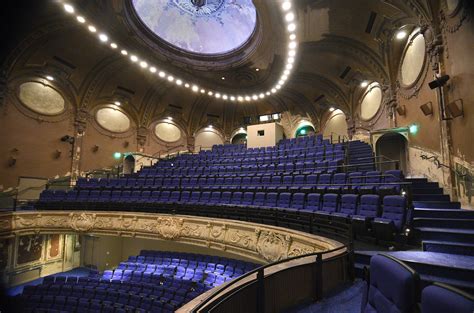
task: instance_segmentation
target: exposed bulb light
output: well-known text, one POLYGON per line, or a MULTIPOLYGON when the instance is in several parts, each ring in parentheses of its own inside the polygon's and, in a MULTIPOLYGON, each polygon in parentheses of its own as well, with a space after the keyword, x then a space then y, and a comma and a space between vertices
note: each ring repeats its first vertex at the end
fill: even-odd
POLYGON ((254 100, 258 100, 258 96, 257 95, 253 95, 252 98, 254 100))
POLYGON ((261 70, 258 68, 256 68, 255 71, 257 71, 257 72, 261 70))
POLYGON ((364 81, 363 82, 362 81, 360 85, 362 88, 366 88, 369 84, 368 81, 364 81))
POLYGON ((251 97, 249 96, 245 96, 244 100, 245 98, 245 101, 250 101, 251 99, 251 97))
POLYGON ((221 78, 221 80, 225 80, 226 79, 223 75, 221 78))
POLYGON ((152 66, 152 67, 149 68, 149 71, 152 73, 156 73, 157 69, 156 68, 152 66))
POLYGON ((291 35, 290 33, 289 39, 291 40, 295 40, 296 38, 296 36, 293 32, 291 35))
POLYGON ((294 19, 295 18, 294 13, 290 12, 291 13, 287 13, 285 16, 285 20, 288 22, 292 22, 294 19))
POLYGON ((99 38, 101 42, 107 42, 108 40, 108 36, 104 34, 100 34, 99 37, 99 38))
POLYGON ((69 4, 64 4, 64 9, 66 12, 71 14, 75 12, 73 11, 75 11, 73 6, 69 4))
POLYGON ((198 86, 194 85, 192 87, 192 91, 194 92, 198 92, 199 90, 198 86))
POLYGON ((241 102, 245 99, 241 96, 238 96, 237 99, 240 103, 241 102))
POLYGON ((403 30, 401 30, 397 32, 396 35, 396 39, 399 40, 405 39, 407 36, 407 32, 403 30))
POLYGON ((287 64, 286 67, 287 70, 291 70, 293 68, 293 64, 287 64))
POLYGON ((297 47, 297 43, 295 41, 291 41, 289 44, 289 48, 293 50, 297 47))
POLYGON ((90 25, 89 24, 88 29, 89 31, 93 33, 94 33, 98 30, 94 27, 96 26, 90 25))
POLYGON ((113 103, 117 106, 121 106, 121 102, 120 101, 116 101, 113 103))
POLYGON ((215 96, 217 99, 221 98, 221 94, 220 93, 216 93, 215 96))
POLYGON ((147 62, 143 61, 142 62, 141 60, 140 65, 142 68, 147 68, 148 66, 147 62))
POLYGON ((173 82, 174 81, 174 77, 171 75, 170 74, 167 78, 167 79, 169 82, 173 82))
POLYGON ((230 99, 231 101, 235 101, 236 99, 236 97, 235 96, 231 96, 230 99))
POLYGON ((164 78, 166 76, 165 72, 161 71, 160 71, 158 75, 160 76, 158 77, 164 78))
POLYGON ((222 96, 223 100, 228 100, 228 96, 226 95, 224 95, 222 96))
POLYGON ((272 95, 271 94, 271 92, 267 91, 266 94, 268 96, 272 95))
POLYGON ((285 11, 289 11, 287 10, 291 9, 291 3, 290 1, 286 1, 282 3, 282 9, 285 11))
POLYGON ((288 53, 289 57, 295 57, 296 53, 296 51, 294 50, 290 50, 288 53))
POLYGON ((330 107, 329 110, 329 112, 332 112, 336 109, 334 107, 330 107))
POLYGON ((272 88, 271 91, 271 93, 276 93, 277 91, 277 89, 276 88, 272 88))
POLYGON ((132 55, 131 54, 130 59, 132 62, 137 62, 138 61, 138 57, 134 55, 132 55))
POLYGON ((86 21, 84 17, 80 16, 77 16, 76 18, 78 22, 82 24, 86 22, 84 21, 86 21))
POLYGON ((288 23, 287 30, 290 32, 292 32, 296 30, 296 24, 292 23, 290 23, 289 25, 288 23))
POLYGON ((209 96, 212 96, 213 94, 212 90, 211 92, 210 90, 208 93, 209 96))
POLYGON ((121 50, 121 54, 124 55, 128 55, 128 52, 125 50, 121 50))
POLYGON ((187 83, 186 82, 184 86, 186 87, 184 88, 189 88, 191 86, 187 83))
POLYGON ((201 89, 200 91, 203 95, 206 91, 205 89, 201 89))
POLYGON ((116 43, 111 43, 110 45, 112 49, 116 49, 118 47, 116 43))
POLYGON ((265 94, 261 93, 259 96, 260 100, 261 99, 265 98, 265 94))
POLYGON ((182 80, 178 79, 177 78, 176 83, 179 87, 180 86, 182 85, 182 80))
POLYGON ((50 81, 54 81, 54 77, 53 77, 49 75, 45 76, 46 79, 50 81))
POLYGON ((287 63, 292 64, 293 64, 295 60, 294 57, 288 57, 287 62, 287 63))

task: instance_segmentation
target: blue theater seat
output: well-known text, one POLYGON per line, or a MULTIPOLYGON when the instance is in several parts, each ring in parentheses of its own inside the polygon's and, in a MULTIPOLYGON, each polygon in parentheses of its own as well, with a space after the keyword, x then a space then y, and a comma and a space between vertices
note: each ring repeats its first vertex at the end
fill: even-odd
POLYGON ((377 195, 362 195, 360 198, 359 208, 357 214, 352 217, 352 221, 353 229, 356 235, 362 235, 366 236, 371 234, 371 221, 376 217, 380 216, 380 209, 381 211, 380 202, 380 197, 377 195))
POLYGON ((364 194, 369 194, 373 193, 377 190, 379 186, 378 184, 381 183, 382 179, 381 172, 379 171, 370 171, 366 173, 365 177, 365 181, 364 185, 360 186, 359 191, 359 193, 364 194))
POLYGON ((303 193, 294 193, 292 197, 291 206, 292 209, 299 210, 303 210, 305 205, 305 194, 303 193))
POLYGON ((273 208, 277 206, 278 194, 275 192, 270 192, 266 194, 266 196, 264 206, 273 208))
POLYGON ((277 205, 275 205, 279 208, 288 208, 290 207, 291 199, 291 194, 289 193, 280 193, 278 198, 277 205))
POLYGON ((321 197, 319 193, 309 193, 306 198, 306 202, 303 211, 310 212, 315 212, 319 210, 320 208, 320 201, 321 197))
POLYGON ((408 313, 415 312, 417 304, 417 290, 419 286, 419 277, 415 271, 402 262, 391 256, 385 255, 374 255, 370 261, 370 277, 365 291, 363 297, 361 311, 363 313, 387 313, 385 312, 408 313))
POLYGON ((317 213, 326 217, 328 217, 334 213, 338 212, 339 199, 339 195, 337 194, 332 194, 328 193, 323 195, 323 199, 322 204, 320 209, 317 213))
POLYGON ((374 229, 375 235, 377 239, 386 241, 390 241, 394 240, 397 233, 400 233, 405 223, 406 211, 406 198, 403 196, 385 196, 383 199, 383 209, 382 216, 378 218, 374 218, 372 225, 374 229))
POLYGON ((400 183, 403 182, 404 178, 403 172, 400 170, 389 170, 385 172, 384 171, 383 183, 387 183, 387 185, 382 185, 378 188, 379 194, 384 194, 382 195, 391 194, 399 194, 401 190, 401 185, 396 183, 400 183))
POLYGON ((354 194, 343 194, 340 198, 340 207, 339 212, 337 212, 333 213, 333 216, 347 220, 357 213, 358 201, 359 196, 354 194))
POLYGON ((474 296, 463 291, 445 284, 439 283, 434 283, 434 284, 424 288, 421 295, 421 313, 444 313, 448 312, 465 313, 470 313, 474 312, 474 296))

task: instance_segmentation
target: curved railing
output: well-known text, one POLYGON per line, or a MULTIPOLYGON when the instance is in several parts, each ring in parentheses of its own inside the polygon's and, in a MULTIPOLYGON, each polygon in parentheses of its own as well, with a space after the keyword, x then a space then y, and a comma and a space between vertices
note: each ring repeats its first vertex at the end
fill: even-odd
POLYGON ((297 256, 271 263, 260 267, 226 284, 199 297, 176 311, 180 313, 189 312, 195 313, 202 312, 223 312, 227 313, 240 312, 280 312, 288 309, 302 302, 315 301, 322 299, 325 294, 344 283, 354 278, 351 268, 353 251, 351 246, 342 246, 331 250, 297 256))

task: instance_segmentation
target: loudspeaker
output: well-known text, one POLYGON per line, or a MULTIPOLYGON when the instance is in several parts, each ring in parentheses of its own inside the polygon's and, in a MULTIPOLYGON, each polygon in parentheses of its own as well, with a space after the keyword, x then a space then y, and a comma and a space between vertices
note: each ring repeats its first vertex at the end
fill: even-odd
POLYGON ((444 75, 442 76, 437 78, 433 81, 429 83, 430 90, 431 89, 433 89, 441 87, 445 85, 446 83, 450 78, 450 76, 448 75, 444 75))
POLYGON ((462 99, 458 99, 452 102, 447 105, 447 109, 451 116, 454 118, 458 117, 463 116, 463 103, 462 99))
POLYGON ((420 106, 420 108, 423 112, 425 116, 427 116, 433 114, 432 104, 433 103, 430 102, 426 103, 420 106))
POLYGON ((406 113, 406 109, 405 105, 399 105, 401 106, 397 106, 396 110, 397 112, 400 116, 404 116, 406 113))

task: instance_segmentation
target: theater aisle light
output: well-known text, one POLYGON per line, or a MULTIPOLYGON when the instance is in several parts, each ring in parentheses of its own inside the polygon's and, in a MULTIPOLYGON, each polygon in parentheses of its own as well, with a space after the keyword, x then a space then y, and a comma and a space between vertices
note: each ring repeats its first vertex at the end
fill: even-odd
MULTIPOLYGON (((238 94, 232 95, 227 93, 223 90, 219 90, 219 87, 203 89, 197 81, 187 81, 180 76, 182 76, 179 72, 170 73, 166 73, 154 64, 140 57, 140 51, 129 51, 122 46, 107 35, 107 30, 94 25, 92 21, 87 19, 71 4, 60 0, 59 2, 66 13, 74 18, 76 23, 82 24, 91 33, 96 37, 101 44, 108 43, 106 46, 123 56, 127 57, 142 70, 147 70, 147 72, 156 75, 165 80, 164 81, 180 88, 191 88, 192 92, 216 99, 229 100, 233 102, 254 101, 258 101, 270 95, 278 93, 288 81, 290 75, 294 68, 295 58, 297 54, 298 42, 296 32, 297 26, 297 15, 291 0, 276 0, 271 2, 278 6, 281 12, 281 19, 286 30, 285 35, 287 38, 283 43, 286 47, 286 55, 283 55, 283 59, 286 60, 281 73, 272 86, 265 90, 255 90, 250 94, 238 94)), ((259 72, 261 68, 255 68, 255 71, 259 72)), ((222 75, 221 80, 227 79, 222 75)))

